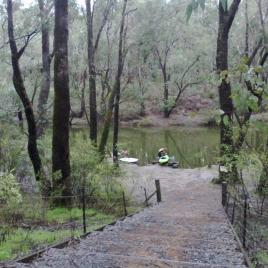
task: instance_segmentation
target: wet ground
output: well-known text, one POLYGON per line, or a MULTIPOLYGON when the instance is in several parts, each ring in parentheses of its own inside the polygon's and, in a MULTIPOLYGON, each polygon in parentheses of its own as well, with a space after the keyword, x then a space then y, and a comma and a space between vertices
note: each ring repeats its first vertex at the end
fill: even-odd
POLYGON ((40 258, 29 264, 14 263, 13 267, 57 267, 61 268, 78 267, 84 268, 89 267, 120 267, 124 268, 129 267, 137 268, 142 267, 176 267, 180 268, 205 267, 225 267, 233 268, 244 267, 244 260, 227 221, 220 202, 220 189, 210 183, 211 179, 217 175, 216 169, 177 169, 155 166, 139 167, 134 165, 125 167, 125 173, 123 182, 133 194, 136 199, 142 200, 144 196, 143 188, 145 185, 149 192, 154 190, 154 178, 160 178, 163 202, 145 210, 112 226, 105 228, 103 232, 95 232, 86 238, 63 249, 50 249, 40 258))

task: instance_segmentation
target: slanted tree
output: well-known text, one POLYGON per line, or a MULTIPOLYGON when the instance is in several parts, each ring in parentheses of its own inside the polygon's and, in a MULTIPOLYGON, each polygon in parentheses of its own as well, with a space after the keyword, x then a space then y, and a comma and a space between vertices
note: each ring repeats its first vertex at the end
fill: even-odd
POLYGON ((119 41, 118 60, 118 70, 115 83, 116 83, 115 89, 116 93, 115 95, 114 112, 114 119, 113 140, 113 160, 116 165, 118 165, 118 143, 119 125, 120 117, 119 110, 120 106, 121 88, 121 76, 123 71, 125 58, 126 56, 126 51, 125 46, 126 41, 127 27, 125 29, 126 12, 127 4, 128 0, 124 0, 121 22, 120 27, 119 41))
POLYGON ((125 32, 125 20, 126 14, 127 0, 124 0, 121 18, 119 38, 118 55, 117 70, 113 87, 112 91, 110 94, 108 101, 107 109, 105 117, 104 125, 99 146, 99 151, 103 157, 105 153, 105 149, 108 139, 109 133, 112 117, 114 107, 115 108, 114 121, 115 126, 114 127, 113 150, 113 156, 116 162, 118 157, 117 146, 118 141, 119 119, 119 105, 120 97, 121 81, 121 77, 123 72, 125 56, 124 50, 125 32))
POLYGON ((14 87, 23 105, 28 127, 28 153, 33 166, 36 179, 38 181, 43 177, 42 164, 37 145, 37 130, 34 112, 32 103, 27 93, 21 71, 19 62, 29 43, 32 38, 36 35, 37 31, 35 30, 24 37, 25 41, 23 46, 19 49, 18 49, 14 32, 13 11, 13 0, 8 0, 7 3, 8 25, 8 32, 9 42, 11 53, 11 57, 13 72, 13 81, 14 87))
MULTIPOLYGON (((54 89, 55 93, 54 102, 53 127, 52 156, 52 170, 55 175, 54 188, 56 189, 60 189, 63 195, 67 196, 71 194, 71 175, 70 164, 69 141, 69 127, 70 107, 69 84, 68 61, 68 0, 55 0, 55 18, 54 41, 54 50, 55 54, 54 59, 54 89)), ((66 198, 63 202, 67 203, 71 200, 66 198)))
POLYGON ((97 144, 97 132, 98 126, 97 117, 97 109, 96 86, 96 76, 95 55, 98 48, 101 35, 106 24, 113 4, 113 0, 107 0, 106 6, 103 15, 102 21, 97 33, 95 39, 93 35, 94 9, 95 1, 86 0, 87 20, 88 45, 88 57, 89 79, 89 95, 90 117, 90 138, 94 144, 97 144))
POLYGON ((111 39, 111 34, 110 34, 112 27, 113 21, 109 20, 107 24, 107 26, 105 30, 105 34, 107 46, 107 53, 106 60, 103 65, 103 69, 100 73, 101 87, 101 102, 100 106, 101 112, 101 116, 105 116, 107 109, 107 102, 110 92, 111 94, 112 88, 111 84, 112 76, 112 60, 113 46, 114 44, 111 39))

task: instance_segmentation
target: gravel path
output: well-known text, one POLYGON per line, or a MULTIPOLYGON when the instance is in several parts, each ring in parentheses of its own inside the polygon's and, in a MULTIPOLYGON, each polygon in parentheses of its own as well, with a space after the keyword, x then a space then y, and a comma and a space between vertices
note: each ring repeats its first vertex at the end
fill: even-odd
POLYGON ((243 256, 238 247, 220 204, 220 194, 219 187, 210 184, 211 179, 217 175, 216 169, 194 169, 190 170, 174 169, 156 166, 139 167, 135 166, 125 166, 126 172, 124 182, 137 199, 143 199, 142 185, 153 189, 153 178, 160 178, 163 200, 160 204, 146 209, 142 212, 115 225, 105 228, 103 232, 95 232, 79 242, 62 249, 50 249, 40 258, 29 264, 16 264, 12 267, 57 267, 61 268, 78 267, 84 268, 93 267, 120 267, 124 268, 129 267, 177 267, 181 268, 202 267, 227 267, 232 268, 245 267, 243 256))

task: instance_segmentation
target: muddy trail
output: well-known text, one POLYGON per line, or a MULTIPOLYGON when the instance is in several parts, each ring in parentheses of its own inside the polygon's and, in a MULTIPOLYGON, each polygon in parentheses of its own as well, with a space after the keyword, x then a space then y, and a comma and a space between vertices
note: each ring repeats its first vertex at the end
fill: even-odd
POLYGON ((232 268, 245 267, 244 259, 224 214, 220 200, 220 188, 211 184, 211 179, 217 175, 216 169, 174 169, 155 166, 140 167, 134 166, 126 166, 123 183, 127 185, 137 199, 142 198, 141 192, 142 186, 153 187, 154 178, 160 178, 163 202, 150 207, 135 215, 106 228, 101 232, 94 232, 85 238, 62 249, 51 249, 44 253, 43 256, 29 264, 15 263, 11 267, 57 267, 61 268, 76 267, 123 267, 190 267, 228 267, 232 268))

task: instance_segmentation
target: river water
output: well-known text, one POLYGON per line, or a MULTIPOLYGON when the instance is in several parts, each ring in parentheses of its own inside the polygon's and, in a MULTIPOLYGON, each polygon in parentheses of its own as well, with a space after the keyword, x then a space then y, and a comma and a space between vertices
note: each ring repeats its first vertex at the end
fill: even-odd
POLYGON ((217 162, 219 143, 219 130, 216 128, 211 128, 197 127, 193 128, 179 127, 170 127, 168 128, 124 128, 120 129, 119 142, 119 148, 122 150, 127 150, 129 154, 129 157, 134 157, 138 158, 141 164, 147 164, 156 159, 159 148, 163 147, 167 148, 168 153, 170 157, 174 157, 175 160, 179 162, 181 168, 191 168, 203 166, 217 162))
MULTIPOLYGON (((123 150, 128 151, 129 157, 133 157, 138 158, 141 165, 145 165, 157 160, 157 154, 159 149, 163 147, 167 148, 168 155, 178 162, 181 168, 195 168, 217 163, 219 159, 219 153, 220 133, 219 128, 205 127, 190 127, 144 128, 135 128, 120 128, 119 135, 119 151, 123 150)), ((247 145, 259 151, 263 151, 267 150, 268 129, 268 125, 261 124, 259 127, 251 128, 247 136, 247 145)), ((82 132, 85 139, 88 139, 89 133, 89 128, 73 128, 71 133, 82 132)), ((111 130, 108 145, 108 152, 112 153, 112 132, 111 130)), ((47 135, 51 135, 50 131, 47 135)))

